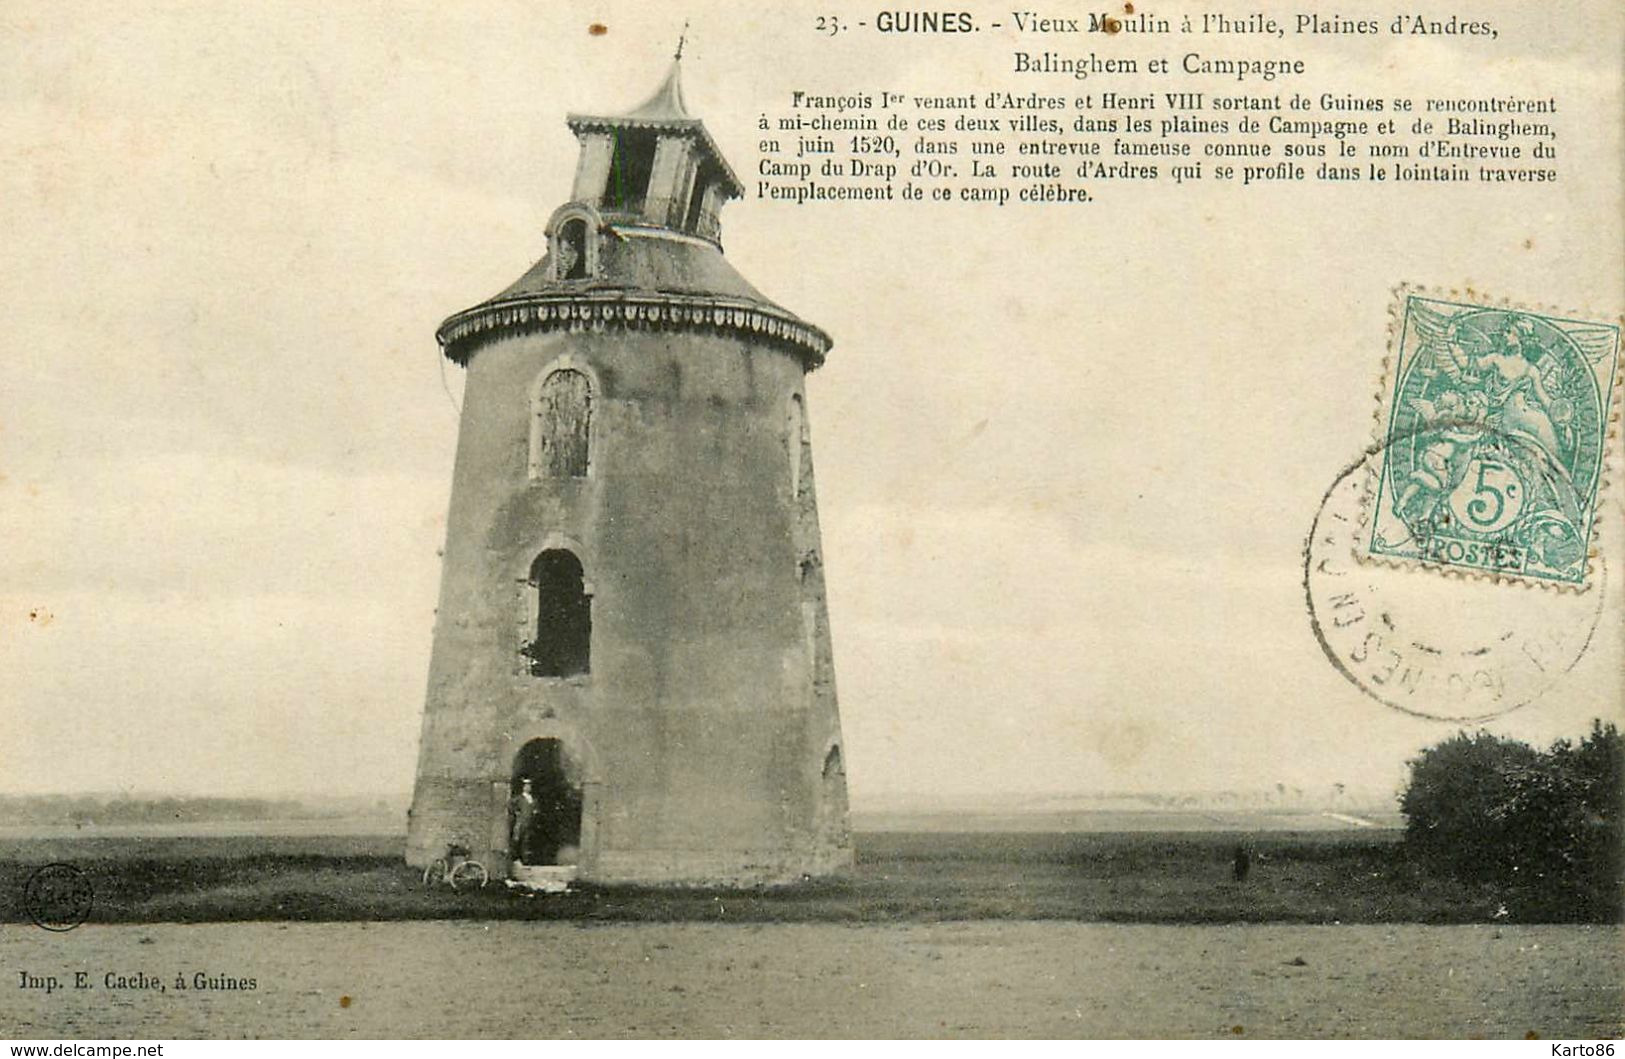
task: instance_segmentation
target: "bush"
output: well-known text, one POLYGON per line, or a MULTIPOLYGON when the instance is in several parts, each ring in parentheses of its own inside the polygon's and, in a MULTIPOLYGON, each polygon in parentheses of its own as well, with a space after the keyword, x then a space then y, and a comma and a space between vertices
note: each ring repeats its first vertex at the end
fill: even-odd
POLYGON ((1563 739, 1544 752, 1517 741, 1482 732, 1458 735, 1426 750, 1410 762, 1410 778, 1400 803, 1407 820, 1405 848, 1429 866, 1468 881, 1495 884, 1539 918, 1611 920, 1620 916, 1624 831, 1620 809, 1625 793, 1625 742, 1615 725, 1595 721, 1591 733, 1577 745, 1563 739))

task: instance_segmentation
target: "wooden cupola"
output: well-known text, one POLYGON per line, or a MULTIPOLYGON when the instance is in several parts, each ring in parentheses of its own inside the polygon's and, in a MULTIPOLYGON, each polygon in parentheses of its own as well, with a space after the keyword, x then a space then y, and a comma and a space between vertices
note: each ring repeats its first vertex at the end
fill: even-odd
POLYGON ((719 213, 724 201, 742 196, 742 186, 702 122, 689 114, 682 98, 679 62, 674 62, 661 85, 649 99, 625 115, 610 117, 570 115, 566 121, 582 145, 571 199, 595 207, 607 223, 663 227, 720 243, 719 213))

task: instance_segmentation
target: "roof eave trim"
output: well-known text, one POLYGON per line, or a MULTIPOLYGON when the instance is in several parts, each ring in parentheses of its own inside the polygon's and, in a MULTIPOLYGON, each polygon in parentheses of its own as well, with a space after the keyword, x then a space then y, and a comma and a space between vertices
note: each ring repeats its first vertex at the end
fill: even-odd
POLYGON ((621 327, 652 330, 714 328, 782 342, 797 349, 810 371, 823 363, 833 343, 828 333, 780 308, 754 300, 727 296, 644 292, 597 292, 563 291, 554 293, 530 294, 484 303, 450 316, 435 332, 444 355, 465 365, 475 352, 477 338, 488 332, 502 330, 576 330, 621 327))

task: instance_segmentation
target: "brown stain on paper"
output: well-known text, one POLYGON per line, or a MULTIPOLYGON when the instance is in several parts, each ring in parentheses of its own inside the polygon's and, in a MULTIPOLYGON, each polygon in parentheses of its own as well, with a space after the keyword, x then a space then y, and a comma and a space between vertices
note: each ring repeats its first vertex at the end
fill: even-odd
POLYGON ((608 33, 608 27, 602 23, 594 22, 588 26, 588 33, 593 36, 602 36, 608 33))

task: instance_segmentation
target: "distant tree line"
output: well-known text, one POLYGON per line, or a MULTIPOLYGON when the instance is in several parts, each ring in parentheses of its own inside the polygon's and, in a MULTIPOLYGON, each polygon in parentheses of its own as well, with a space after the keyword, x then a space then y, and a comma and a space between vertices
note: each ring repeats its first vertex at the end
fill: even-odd
POLYGON ((190 796, 146 797, 105 794, 83 795, 0 795, 0 824, 74 826, 209 821, 250 821, 338 816, 355 810, 342 804, 316 805, 289 799, 235 798, 190 796))
POLYGON ((1308 788, 1278 782, 1267 788, 1169 793, 1153 792, 1077 795, 1077 800, 1130 802, 1136 805, 1168 810, 1213 809, 1284 811, 1297 813, 1329 810, 1392 813, 1396 804, 1393 790, 1350 789, 1346 783, 1336 782, 1308 788))
POLYGON ((1619 918, 1625 893, 1622 874, 1625 833, 1620 806, 1625 797, 1625 742, 1615 724, 1595 721, 1590 734, 1577 743, 1564 739, 1543 751, 1522 742, 1484 732, 1462 733, 1425 750, 1409 763, 1409 781, 1399 803, 1406 818, 1405 848, 1430 867, 1501 891, 1519 919, 1610 921, 1619 918))

